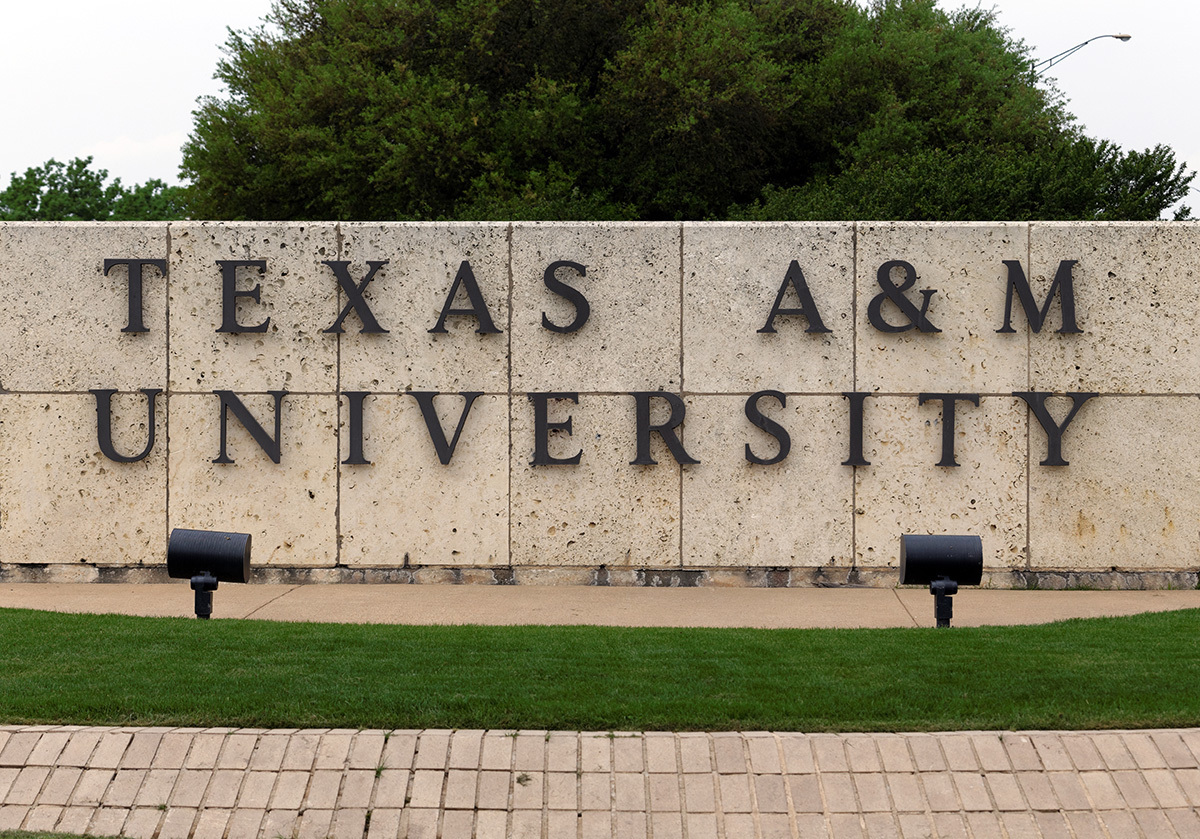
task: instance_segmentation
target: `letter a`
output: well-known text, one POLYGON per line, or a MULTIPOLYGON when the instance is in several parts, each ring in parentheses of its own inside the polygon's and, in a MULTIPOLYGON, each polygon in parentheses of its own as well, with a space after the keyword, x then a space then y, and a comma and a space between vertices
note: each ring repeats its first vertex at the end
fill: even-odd
POLYGON ((495 327, 469 262, 464 260, 461 264, 442 309, 440 316, 434 328, 427 331, 431 333, 446 333, 445 322, 449 315, 464 315, 476 317, 479 325, 477 334, 493 334, 502 331, 495 327), (465 288, 470 304, 470 308, 454 308, 453 303, 461 285, 465 288))
POLYGON ((827 333, 831 332, 823 323, 802 271, 797 261, 792 260, 779 289, 773 306, 764 327, 758 330, 759 333, 776 333, 773 323, 777 315, 801 315, 807 318, 809 326, 805 331, 809 333, 827 333), (789 285, 793 287, 800 302, 800 308, 781 308, 782 301, 789 285))

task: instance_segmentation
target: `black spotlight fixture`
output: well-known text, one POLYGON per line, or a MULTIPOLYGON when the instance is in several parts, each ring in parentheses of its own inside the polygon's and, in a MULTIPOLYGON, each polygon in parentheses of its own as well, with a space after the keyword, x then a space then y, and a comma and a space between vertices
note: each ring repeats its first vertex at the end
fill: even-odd
POLYGON ((190 579, 195 595, 195 611, 197 619, 210 619, 212 611, 213 595, 219 582, 248 583, 250 571, 251 535, 245 534, 175 528, 170 534, 167 552, 167 567, 170 578, 190 579))
POLYGON ((951 598, 957 592, 960 585, 979 585, 982 578, 982 540, 979 536, 959 535, 902 535, 900 550, 900 584, 905 585, 929 585, 930 592, 935 598, 935 618, 937 628, 950 627, 953 609, 951 598))

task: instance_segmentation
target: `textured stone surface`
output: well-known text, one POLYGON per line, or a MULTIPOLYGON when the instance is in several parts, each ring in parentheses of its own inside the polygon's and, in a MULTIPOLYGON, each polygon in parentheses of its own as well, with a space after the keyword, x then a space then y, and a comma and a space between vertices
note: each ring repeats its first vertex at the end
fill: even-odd
POLYGON ((1141 223, 1035 223, 1029 233, 1033 270, 1030 280, 1040 300, 1048 288, 1062 259, 1078 260, 1073 270, 1077 319, 1081 335, 1059 335, 1059 302, 1054 302, 1050 318, 1040 335, 1030 336, 1031 378, 1037 389, 1051 391, 1096 391, 1104 393, 1200 392, 1200 342, 1192 299, 1200 279, 1200 223, 1145 224, 1141 223))
MULTIPOLYGON (((156 402, 156 446, 146 459, 132 464, 115 463, 100 453, 96 432, 96 400, 91 394, 33 395, 0 394, 0 561, 18 563, 134 565, 165 562, 167 479, 165 404, 161 395, 156 402)), ((148 434, 146 401, 140 394, 120 394, 113 398, 113 439, 118 452, 132 457, 145 447, 148 434)))
MULTIPOLYGON (((582 395, 578 405, 565 401, 552 402, 548 413, 552 422, 572 420, 573 436, 551 431, 549 453, 561 459, 582 451, 580 465, 529 466, 533 453, 533 409, 527 399, 513 399, 512 494, 512 564, 563 565, 593 564, 660 567, 679 564, 680 468, 655 434, 650 452, 659 465, 629 466, 636 455, 635 399, 627 395, 582 395)), ((652 422, 661 420, 653 411, 652 422)))
MULTIPOLYGON (((0 224, 0 322, 6 341, 0 362, 0 581, 159 581, 164 536, 174 525, 252 532, 258 579, 269 582, 528 583, 675 586, 892 585, 901 532, 970 533, 984 538, 988 585, 1143 588, 1195 585, 1196 477, 1200 343, 1187 305, 1196 284, 1200 224, 670 223, 180 223, 164 224, 0 224), (701 463, 680 467, 654 434, 655 466, 636 466, 635 390, 680 392, 689 408, 682 444, 701 463), (905 298, 920 305, 920 289, 936 289, 927 315, 941 333, 883 333, 869 323, 880 265, 906 259, 919 276, 905 298), (1063 259, 1072 259, 1079 335, 1059 334, 1061 302, 1052 300, 1042 332, 1033 335, 1020 303, 1013 302, 1013 334, 1002 334, 1010 259, 1021 263, 1039 308, 1063 259), (1100 391, 1067 432, 1062 450, 1071 466, 1041 468, 1046 435, 1014 391, 1100 391), (273 465, 235 418, 230 420, 231 465, 212 464, 219 450, 219 389, 235 392, 271 432, 270 390, 285 390, 282 461, 273 465), (154 451, 138 464, 111 462, 98 451, 94 388, 117 388, 113 431, 118 452, 136 455, 146 440, 143 388, 161 388, 154 451), (788 393, 788 408, 759 403, 793 435, 790 458, 770 467, 746 463, 743 447, 770 455, 777 444, 742 413, 747 395, 768 388, 788 393), (436 391, 444 429, 452 437, 464 391, 480 392, 451 465, 440 464, 410 391, 436 391), (573 420, 575 433, 549 432, 552 457, 583 452, 582 464, 532 467, 534 419, 529 393, 577 392, 580 402, 551 401, 548 421, 573 420), (241 269, 237 289, 260 287, 261 298, 237 303, 240 324, 271 320, 267 332, 216 333, 222 319, 221 260, 265 259, 266 273, 241 269), (498 334, 480 335, 475 317, 450 316, 445 334, 431 334, 463 263, 469 263, 498 334), (774 334, 760 333, 794 259, 829 333, 809 333, 805 317, 779 315, 774 334), (103 274, 105 258, 169 259, 169 276, 144 269, 144 334, 125 334, 129 289, 124 267, 103 274), (355 284, 382 262, 364 296, 386 334, 364 334, 361 312, 348 312, 342 334, 325 334, 350 299, 325 261, 344 261, 355 284), (560 259, 584 265, 586 277, 562 267, 558 275, 590 300, 591 319, 576 333, 558 334, 541 322, 568 323, 576 310, 543 282, 547 265, 560 259), (918 393, 979 393, 983 404, 956 403, 958 468, 942 467, 942 404, 917 405, 918 393), (342 464, 349 454, 348 391, 367 391, 364 448, 371 465, 342 464), (851 436, 846 391, 866 392, 865 467, 845 467, 851 436)), ((890 300, 880 310, 891 324, 904 319, 890 300)), ((1050 400, 1055 418, 1065 416, 1063 400, 1050 400)))
POLYGON ((857 563, 862 566, 898 567, 901 534, 965 534, 982 536, 985 568, 1024 566, 1026 548, 1026 406, 1015 397, 983 397, 979 407, 959 402, 956 411, 956 457, 959 467, 935 467, 942 455, 941 403, 931 402, 918 406, 916 397, 873 397, 866 400, 864 454, 871 465, 856 467, 855 503, 857 563))
POLYGON ((82 391, 94 388, 136 389, 166 385, 166 313, 167 281, 156 268, 146 267, 143 272, 143 324, 149 333, 122 333, 128 324, 129 292, 126 268, 114 267, 106 277, 103 268, 105 259, 167 259, 167 224, 144 223, 53 223, 0 223, 0 316, 6 341, 0 357, 0 389, 20 391, 82 391))
MULTIPOLYGON (((170 526, 251 533, 253 565, 333 565, 336 561, 337 453, 337 404, 335 396, 289 395, 283 402, 280 463, 275 465, 231 414, 228 425, 228 452, 233 464, 213 463, 220 451, 220 402, 213 394, 182 394, 171 399, 170 526)), ((274 431, 273 400, 268 395, 245 395, 242 401, 269 433, 274 431)))
MULTIPOLYGON (((1007 392, 1027 389, 1027 340, 1020 330, 1013 334, 996 334, 1003 324, 1007 272, 1002 260, 1027 260, 1028 226, 1023 224, 896 223, 859 225, 857 236, 857 391, 894 393, 930 391, 1007 392), (869 321, 870 302, 883 292, 877 275, 881 266, 892 260, 908 261, 918 276, 904 296, 920 309, 922 289, 935 289, 926 316, 941 333, 922 333, 914 329, 892 334, 879 331, 869 321)), ((892 326, 904 325, 909 320, 886 298, 880 307, 881 317, 892 326)), ((893 281, 902 284, 898 270, 893 281)))
MULTIPOLYGON (((508 405, 506 397, 484 396, 474 401, 449 465, 440 464, 415 398, 399 395, 369 396, 364 405, 364 456, 372 465, 341 465, 341 493, 342 561, 350 566, 451 565, 488 565, 508 563, 508 405)), ((435 400, 447 440, 452 439, 464 406, 463 398, 448 393, 435 400)), ((347 430, 342 427, 342 461, 348 454, 347 430)), ((342 399, 344 424, 346 404, 342 399)))
POLYGON ((332 271, 320 262, 337 258, 336 226, 329 223, 243 223, 181 222, 171 224, 170 345, 171 388, 177 392, 223 389, 239 391, 283 390, 308 392, 333 391, 337 385, 337 338, 321 332, 333 323, 338 313, 338 285, 332 271), (237 324, 252 328, 270 320, 265 332, 217 333, 223 322, 223 280, 218 261, 266 260, 265 274, 251 268, 238 268, 236 287, 240 292, 259 288, 259 301, 244 296, 237 299, 237 324))
POLYGON ((680 226, 676 224, 630 224, 616 223, 532 224, 513 224, 512 241, 513 310, 512 349, 512 384, 514 391, 618 391, 677 389, 680 383, 680 226), (576 315, 572 305, 546 287, 543 276, 548 266, 557 261, 571 261, 586 268, 585 278, 563 268, 557 278, 581 291, 589 302, 590 318, 577 332, 561 334, 542 327, 543 313, 555 324, 566 327, 576 315))
MULTIPOLYGON (((368 272, 367 261, 387 261, 364 292, 371 310, 386 334, 362 334, 360 319, 353 313, 346 318, 341 344, 341 389, 379 392, 403 392, 409 390, 506 392, 508 385, 509 310, 508 225, 499 223, 393 224, 342 223, 340 227, 343 259, 351 263, 350 274, 358 283, 368 272), (468 262, 498 334, 479 335, 480 322, 472 316, 448 316, 444 333, 432 334, 463 261, 468 262)), ((470 308, 466 292, 460 289, 452 308, 470 308)), ((340 296, 338 310, 346 304, 340 296)))
MULTIPOLYGON (((789 392, 839 392, 853 390, 854 296, 853 272, 854 250, 853 224, 845 223, 801 224, 735 224, 684 224, 683 266, 684 272, 684 384, 689 391, 716 393, 773 389, 789 392), (772 322, 775 333, 762 333, 793 260, 797 263, 827 333, 807 332, 814 324, 800 315, 778 315, 772 322)), ((800 308, 801 302, 790 285, 780 308, 800 308)))
POLYGON ((842 397, 791 395, 782 410, 773 398, 759 401, 761 411, 785 427, 792 439, 789 457, 774 465, 751 464, 744 455, 747 443, 760 459, 770 459, 779 453, 779 442, 745 419, 745 398, 718 396, 690 397, 685 445, 701 463, 687 467, 683 476, 684 565, 698 566, 848 566, 852 558, 851 499, 854 477, 852 468, 838 465, 845 457, 848 424, 846 402, 842 397))
MULTIPOLYGON (((1195 536, 1200 526, 1200 499, 1195 490, 1200 480, 1200 440, 1179 430, 1200 428, 1200 398, 1123 396, 1094 398, 1083 407, 1064 435, 1063 454, 1069 466, 1045 467, 1036 464, 1045 454, 1040 430, 1034 429, 1030 486, 1031 564, 1035 568, 1059 568, 1066 564, 1079 569, 1132 569, 1197 567, 1200 555, 1195 536)), ((1060 418, 1063 406, 1056 406, 1060 418)))

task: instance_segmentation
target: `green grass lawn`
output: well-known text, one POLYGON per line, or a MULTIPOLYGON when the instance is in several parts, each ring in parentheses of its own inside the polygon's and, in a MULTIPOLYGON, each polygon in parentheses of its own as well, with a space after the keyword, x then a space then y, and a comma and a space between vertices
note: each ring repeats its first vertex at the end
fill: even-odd
POLYGON ((0 723, 27 723, 285 727, 558 729, 575 730, 759 730, 853 731, 1200 726, 1200 610, 1001 628, 847 630, 645 629, 593 627, 447 627, 311 624, 79 615, 0 609, 0 723))

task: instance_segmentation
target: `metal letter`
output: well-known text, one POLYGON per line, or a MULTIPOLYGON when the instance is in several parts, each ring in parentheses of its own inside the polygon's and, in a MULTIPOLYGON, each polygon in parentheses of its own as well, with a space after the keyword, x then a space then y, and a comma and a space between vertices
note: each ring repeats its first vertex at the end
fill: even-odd
POLYGON ((365 288, 373 280, 378 269, 387 264, 389 260, 367 262, 369 270, 365 277, 357 285, 349 274, 348 267, 350 263, 346 261, 322 261, 333 270, 341 288, 347 294, 347 302, 333 325, 323 331, 327 333, 343 333, 342 322, 352 309, 358 314, 362 327, 359 333, 385 334, 389 331, 381 327, 371 311, 364 297, 365 288))
POLYGON ((477 334, 494 334, 502 331, 495 327, 469 262, 464 260, 461 264, 447 297, 436 325, 427 332, 434 333, 446 333, 445 322, 449 315, 465 315, 475 317, 479 324, 477 334), (469 308, 453 308, 453 303, 460 286, 464 286, 471 305, 469 308))
POLYGON ((745 444, 744 456, 748 462, 760 465, 772 465, 783 461, 790 452, 791 444, 790 435, 780 424, 762 414, 758 407, 758 402, 765 397, 774 398, 782 408, 786 407, 786 395, 776 390, 764 390, 751 395, 747 400, 744 410, 747 418, 751 423, 777 439, 779 444, 779 450, 773 458, 760 458, 753 453, 749 444, 745 444))
POLYGON ((1038 310, 1032 290, 1019 261, 1015 260, 1002 260, 1008 271, 1004 325, 997 333, 1012 333, 1016 331, 1010 326, 1014 291, 1025 313, 1027 322, 1034 333, 1040 333, 1056 292, 1059 292, 1062 326, 1056 332, 1063 334, 1076 334, 1082 331, 1076 323, 1073 287, 1073 268, 1077 260, 1061 260, 1042 307, 1038 310))
POLYGON ((636 399, 637 435, 637 458, 629 465, 658 465, 650 453, 650 436, 652 432, 658 433, 677 462, 681 464, 695 464, 701 462, 688 455, 674 430, 683 423, 686 410, 683 400, 676 394, 664 392, 634 392, 630 394, 636 399), (653 397, 664 399, 670 405, 671 413, 666 423, 651 425, 650 420, 650 401, 653 397))
POLYGON ((282 403, 287 391, 267 391, 274 399, 274 418, 275 422, 274 437, 270 436, 263 427, 253 416, 235 393, 225 390, 216 390, 212 392, 220 398, 220 454, 212 463, 229 464, 234 463, 227 453, 227 435, 228 413, 231 412, 259 446, 270 458, 274 463, 279 464, 281 460, 281 433, 282 403))
POLYGON ((237 323, 237 297, 248 297, 260 303, 261 285, 256 285, 248 291, 239 291, 236 287, 237 269, 240 267, 255 268, 260 275, 266 273, 266 260, 217 260, 222 274, 222 326, 215 331, 219 333, 257 333, 266 332, 269 326, 270 318, 256 326, 247 326, 237 323))
POLYGON ((363 426, 364 400, 371 392, 346 392, 342 394, 347 397, 348 407, 348 456, 342 463, 346 465, 362 465, 371 463, 363 456, 363 426))
POLYGON ((872 394, 864 392, 843 392, 842 395, 850 401, 849 412, 850 433, 849 450, 849 457, 840 465, 857 466, 865 466, 871 463, 865 459, 863 451, 863 438, 864 412, 865 399, 872 394))
POLYGON ((155 410, 156 396, 161 393, 162 389, 141 389, 140 392, 146 397, 148 405, 148 441, 140 454, 130 457, 124 456, 117 452, 112 441, 111 412, 111 398, 117 391, 113 389, 94 389, 90 391, 96 397, 98 443, 102 453, 110 460, 121 463, 132 463, 145 459, 154 448, 156 427, 155 420, 155 410))
POLYGON ((557 261, 548 266, 544 274, 544 283, 548 289, 570 301, 574 306, 576 313, 574 318, 567 326, 560 326, 551 322, 545 312, 542 313, 542 324, 544 328, 559 333, 569 333, 577 331, 586 323, 590 315, 590 306, 584 295, 577 289, 557 279, 556 273, 559 268, 568 268, 577 272, 580 277, 586 277, 586 267, 572 261, 557 261))
POLYGON ((935 465, 950 467, 956 467, 960 466, 955 457, 955 433, 956 401, 970 401, 978 408, 981 397, 977 394, 925 393, 919 393, 918 398, 918 404, 923 405, 929 401, 940 401, 942 405, 942 451, 941 460, 935 465))
POLYGON ((916 283, 917 273, 911 264, 903 260, 893 260, 883 264, 877 271, 877 282, 883 291, 873 298, 868 305, 868 316, 871 323, 877 330, 887 333, 900 333, 916 328, 919 332, 930 333, 937 333, 942 331, 933 326, 926 316, 935 289, 920 289, 923 301, 919 310, 903 293, 916 283), (892 301, 908 319, 908 323, 894 327, 883 318, 881 307, 885 299, 892 301), (898 286, 891 280, 891 270, 900 268, 904 274, 904 281, 898 286))
POLYGON ((569 400, 575 404, 579 402, 578 393, 554 392, 551 393, 527 393, 528 397, 533 404, 535 419, 535 439, 534 456, 529 465, 573 465, 581 463, 581 451, 570 457, 562 458, 552 457, 548 451, 548 433, 553 430, 565 431, 569 437, 572 433, 572 418, 568 417, 565 421, 548 422, 548 400, 569 400))
POLYGON ((1031 409, 1041 425, 1047 437, 1047 457, 1039 463, 1044 466, 1064 466, 1070 463, 1062 457, 1061 447, 1063 435, 1081 407, 1091 398, 1098 396, 1096 392, 1070 392, 1064 395, 1072 399, 1072 408, 1061 424, 1055 422, 1045 405, 1046 399, 1054 394, 1047 392, 1013 392, 1013 396, 1023 399, 1031 409))
POLYGON ((828 333, 832 331, 825 327, 799 264, 797 260, 792 260, 778 291, 776 298, 764 327, 758 330, 759 333, 776 333, 773 323, 777 315, 803 315, 808 321, 809 325, 805 332, 810 333, 828 333), (799 308, 782 308, 781 303, 789 285, 793 286, 800 303, 799 308))
POLYGON ((436 392, 426 392, 410 391, 409 395, 416 399, 420 407, 423 418, 441 464, 446 466, 450 463, 474 400, 483 394, 480 392, 463 392, 459 394, 466 400, 453 437, 448 444, 434 405, 434 398, 440 394, 436 392))
POLYGON ((143 266, 149 265, 157 268, 161 276, 167 277, 167 261, 163 259, 105 259, 103 265, 103 275, 107 276, 112 268, 121 265, 127 266, 128 282, 128 324, 120 331, 128 333, 142 333, 150 331, 143 324, 143 266))

